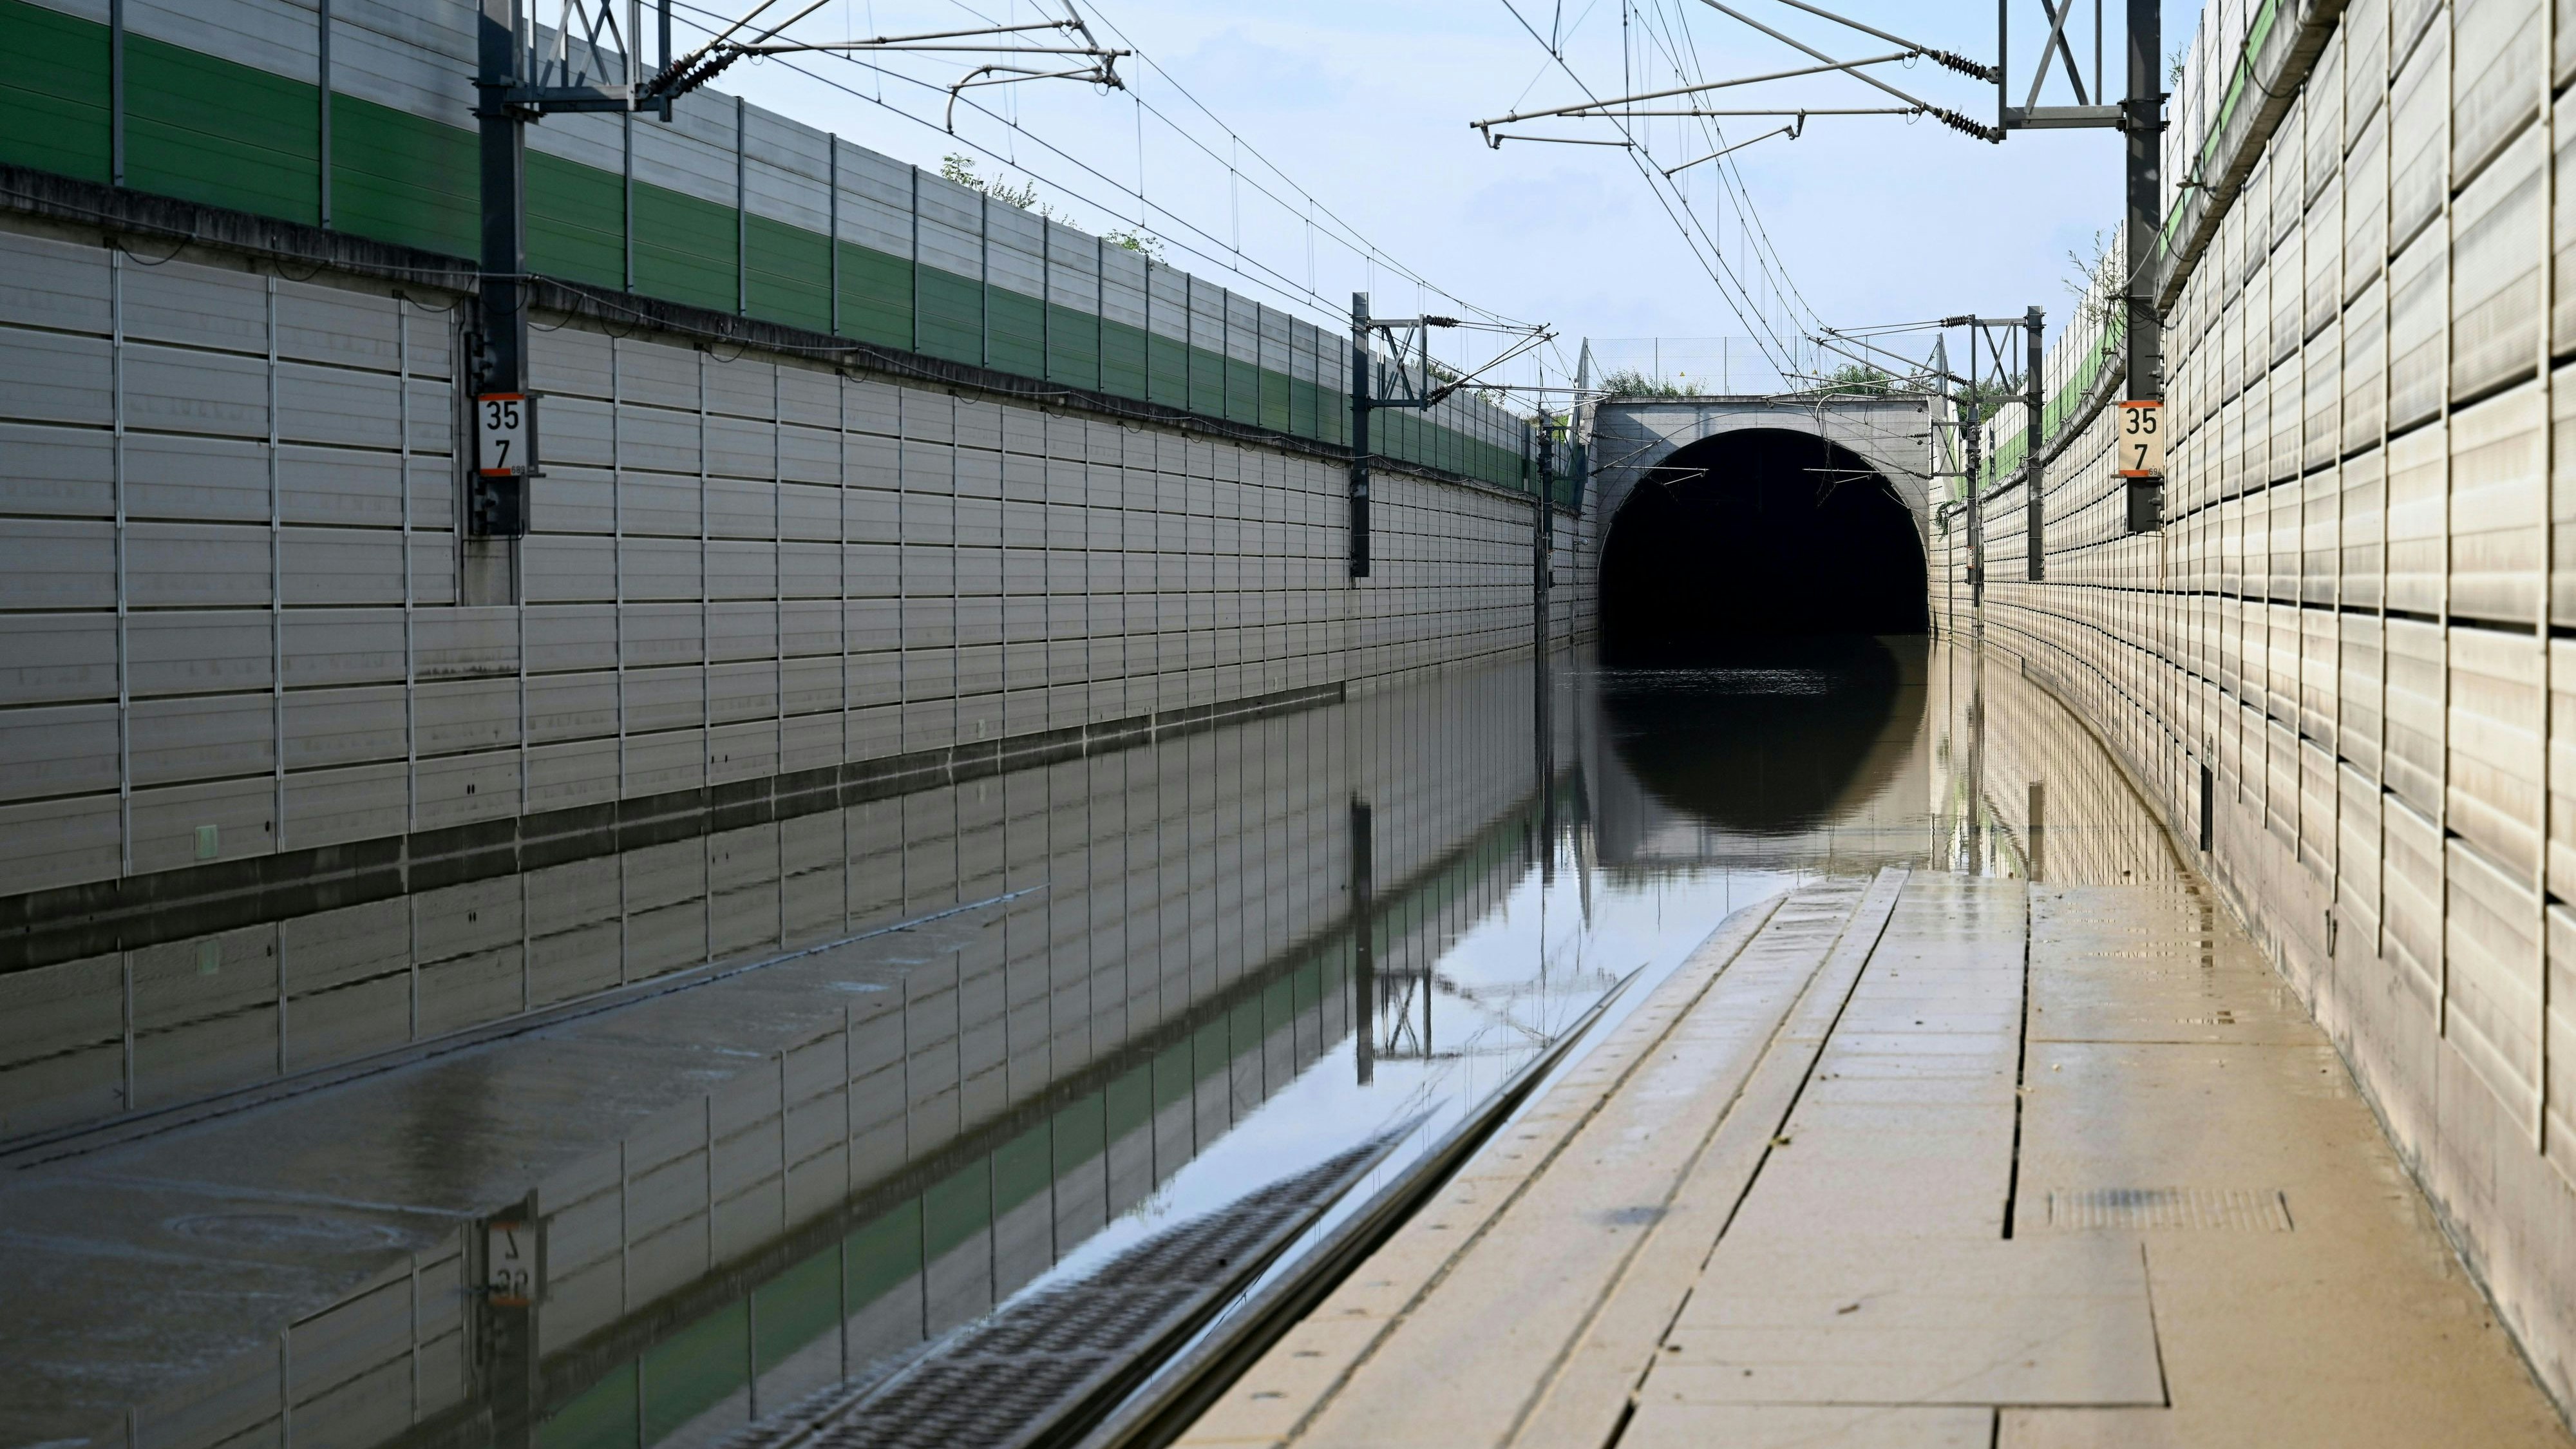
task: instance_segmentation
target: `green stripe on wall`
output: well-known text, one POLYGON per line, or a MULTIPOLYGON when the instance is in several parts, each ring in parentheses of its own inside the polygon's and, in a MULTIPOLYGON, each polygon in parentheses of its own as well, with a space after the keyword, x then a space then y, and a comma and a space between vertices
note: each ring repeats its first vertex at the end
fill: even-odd
POLYGON ((1227 417, 1226 359, 1220 354, 1192 346, 1187 349, 1188 361, 1188 410, 1213 418, 1227 417))
POLYGON ((99 183, 110 181, 109 47, 107 27, 15 0, 0 0, 0 33, 6 34, 13 64, 9 75, 0 78, 0 156, 13 163, 99 183))
POLYGON ((1148 366, 1149 348, 1148 336, 1143 330, 1104 318, 1101 323, 1101 385, 1103 390, 1116 396, 1143 400, 1149 396, 1148 366))
POLYGON ((347 95, 333 95, 333 205, 335 229, 385 242, 457 256, 473 256, 479 251, 479 177, 476 138, 469 132, 347 95))
POLYGON ((730 313, 737 309, 737 275, 738 217, 735 210, 640 181, 634 184, 635 237, 633 247, 637 290, 646 295, 730 313))
POLYGON ((1101 389, 1102 367, 1101 338, 1104 322, 1096 315, 1049 302, 1046 308, 1047 352, 1046 376, 1049 381, 1094 390, 1101 389))
POLYGON ((623 179, 589 166, 531 150, 526 153, 526 237, 529 270, 615 289, 625 286, 623 179))
POLYGON ((987 327, 984 366, 1030 378, 1045 378, 1047 361, 1045 303, 1001 286, 985 287, 987 327))
POLYGON ((1149 335, 1146 340, 1147 356, 1147 399, 1158 405, 1187 410, 1190 405, 1189 378, 1190 350, 1185 343, 1158 335, 1149 335))
POLYGON ((915 349, 930 356, 972 365, 983 365, 985 289, 981 283, 926 265, 916 265, 915 349))
POLYGON ((316 86, 130 33, 126 37, 126 181, 132 188, 195 202, 241 209, 306 224, 318 224, 320 133, 316 86))
POLYGON ((1278 431, 1292 431, 1291 378, 1277 372, 1262 370, 1256 375, 1259 397, 1258 416, 1260 425, 1278 431))
POLYGON ((1320 391, 1315 384, 1292 378, 1288 381, 1290 431, 1301 437, 1318 438, 1324 436, 1320 416, 1320 391))
POLYGON ((744 219, 748 239, 747 310, 752 317, 816 331, 829 331, 831 323, 830 247, 824 235, 753 214, 744 219))
POLYGON ((841 335, 878 345, 912 351, 912 259, 893 255, 845 241, 841 245, 841 335))
POLYGON ((1233 422, 1257 426, 1261 413, 1261 391, 1258 365, 1228 358, 1224 360, 1226 396, 1222 416, 1233 422))
MULTIPOLYGON (((1348 441, 1347 404, 1343 394, 1119 324, 847 243, 841 245, 839 332, 851 338, 1337 443, 1348 441)), ((314 84, 143 37, 128 36, 128 183, 138 190, 310 224, 319 219, 319 125, 314 84)), ((821 330, 833 326, 829 242, 803 229, 644 183, 634 185, 634 285, 646 295, 821 330)), ((345 95, 333 95, 333 226, 350 234, 465 258, 479 250, 477 148, 474 133, 345 95)), ((92 181, 109 179, 107 27, 17 0, 0 0, 0 17, 19 63, 0 85, 0 160, 92 181)), ((617 174, 532 151, 528 157, 530 266, 546 274, 613 289, 626 281, 625 182, 617 174)), ((1445 468, 1506 486, 1520 486, 1519 461, 1509 448, 1430 424, 1416 414, 1381 414, 1378 450, 1390 458, 1445 468)))

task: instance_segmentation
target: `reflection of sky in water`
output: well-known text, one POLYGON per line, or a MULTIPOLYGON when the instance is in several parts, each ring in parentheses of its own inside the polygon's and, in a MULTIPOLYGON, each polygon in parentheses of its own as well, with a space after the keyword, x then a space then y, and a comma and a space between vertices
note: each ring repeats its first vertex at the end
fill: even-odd
MULTIPOLYGON (((1306 1241, 1366 1199, 1591 1007, 1612 984, 1633 970, 1640 976, 1593 1028, 1595 1038, 1634 1007, 1735 909, 1788 888, 1802 877, 1795 871, 1703 869, 1615 881, 1593 872, 1587 918, 1584 881, 1569 848, 1560 846, 1552 882, 1533 865, 1495 908, 1457 934, 1435 958, 1431 1058, 1378 1055, 1370 1085, 1358 1083, 1355 1040, 1345 1037, 1297 1078, 1174 1174, 1146 1201, 1067 1254, 1056 1268, 1021 1290, 1024 1295, 1089 1275, 1104 1260, 1171 1225, 1224 1207, 1256 1189, 1314 1164, 1393 1123, 1427 1112, 1429 1116, 1306 1241)), ((1390 981, 1376 1040, 1389 1041, 1389 1013, 1408 1005, 1418 1019, 1421 1001, 1390 981)))

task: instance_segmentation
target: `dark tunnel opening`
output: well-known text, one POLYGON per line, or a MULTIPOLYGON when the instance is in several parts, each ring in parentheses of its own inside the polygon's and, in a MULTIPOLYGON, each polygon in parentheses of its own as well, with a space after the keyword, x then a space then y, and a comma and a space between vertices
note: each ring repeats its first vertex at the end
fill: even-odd
POLYGON ((1611 524, 1600 572, 1604 661, 1619 666, 1695 664, 1731 658, 1751 642, 1801 636, 1915 634, 1927 630, 1926 564, 1911 513, 1879 472, 1857 454, 1812 434, 1751 429, 1708 438, 1679 449, 1639 483, 1611 524))

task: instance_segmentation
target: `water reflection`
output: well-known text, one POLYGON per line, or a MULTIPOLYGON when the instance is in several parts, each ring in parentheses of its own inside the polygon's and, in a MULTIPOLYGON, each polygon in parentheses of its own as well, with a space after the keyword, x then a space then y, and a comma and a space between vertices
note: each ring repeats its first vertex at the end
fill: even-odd
MULTIPOLYGON (((1748 840, 1786 840, 1831 826, 1880 796, 1920 764, 1915 747, 1924 723, 1924 672, 1927 641, 1920 636, 1749 639, 1706 663, 1682 669, 1602 671, 1594 691, 1611 751, 1661 815, 1748 840)), ((1653 830, 1641 822, 1640 844, 1653 830)))
POLYGON ((0 1326, 0 1357, 41 1368, 0 1400, 11 1437, 189 1449, 252 1437, 617 1449, 716 1444, 814 1394, 850 1395, 1001 1304, 1097 1273, 1135 1245, 1417 1117, 1426 1140, 1491 1092, 1634 970, 1643 994, 1732 910, 1815 874, 1912 865, 2139 880, 2180 870, 2089 735, 2046 696, 1950 645, 1888 637, 1792 644, 1682 672, 1601 671, 1584 658, 1434 673, 1293 712, 214 937, 215 972, 188 941, 1 979, 0 1102, 58 1135, 9 1157, 0 1271, 67 1306, 0 1326), (513 1206, 544 1223, 547 1273, 524 1366, 495 1366, 476 1223, 513 1206), (297 1093, 264 1106, 215 1099, 201 1122, 125 1139, 131 1109, 279 1082, 297 1093), (203 1223, 266 1214, 296 1231, 226 1238, 203 1223), (185 1260, 195 1308, 172 1312, 158 1274, 185 1260), (314 1078, 394 1046, 363 1078, 314 1078))

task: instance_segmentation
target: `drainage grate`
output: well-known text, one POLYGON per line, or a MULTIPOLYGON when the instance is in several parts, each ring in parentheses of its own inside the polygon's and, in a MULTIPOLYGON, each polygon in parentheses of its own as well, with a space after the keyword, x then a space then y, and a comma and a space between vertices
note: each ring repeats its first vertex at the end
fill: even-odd
POLYGON ((2284 1194, 2277 1190, 2189 1188, 2116 1188, 2083 1190, 2057 1189, 2047 1193, 2047 1227, 2072 1230, 2109 1229, 2147 1230, 2186 1229, 2291 1232, 2292 1226, 2284 1194))
POLYGON ((882 1384, 828 1389, 734 1438, 726 1449, 988 1449, 1048 1443, 1083 1431, 1250 1281, 1258 1270, 1381 1158, 1399 1132, 1382 1136, 1254 1192, 1229 1207, 1167 1230, 1114 1257, 1087 1279, 1042 1290, 929 1348, 910 1368, 882 1384))

